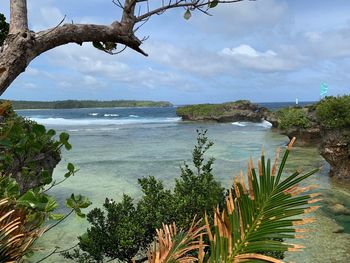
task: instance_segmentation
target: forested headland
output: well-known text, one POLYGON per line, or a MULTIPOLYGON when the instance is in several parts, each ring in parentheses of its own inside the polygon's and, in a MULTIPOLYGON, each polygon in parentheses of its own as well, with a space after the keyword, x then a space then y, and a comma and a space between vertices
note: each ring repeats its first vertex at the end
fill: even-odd
POLYGON ((132 100, 113 100, 109 101, 89 100, 74 100, 52 101, 22 101, 16 100, 18 101, 12 101, 12 106, 14 110, 23 109, 61 109, 84 108, 98 108, 121 107, 165 107, 174 106, 170 102, 164 101, 132 100))

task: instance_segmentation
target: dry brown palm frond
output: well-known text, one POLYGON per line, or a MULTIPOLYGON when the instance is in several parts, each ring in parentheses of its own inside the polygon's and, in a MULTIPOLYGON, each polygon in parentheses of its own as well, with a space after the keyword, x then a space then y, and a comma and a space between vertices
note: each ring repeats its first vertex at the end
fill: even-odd
POLYGON ((148 254, 148 259, 150 263, 167 263, 174 262, 185 263, 189 263, 198 261, 198 259, 194 257, 189 255, 190 252, 199 250, 202 257, 204 254, 203 249, 205 245, 203 244, 202 237, 204 233, 205 226, 200 226, 201 220, 197 221, 197 223, 194 219, 188 231, 181 230, 177 230, 175 223, 171 225, 163 225, 163 229, 157 230, 157 239, 155 244, 152 250, 148 254))
POLYGON ((18 262, 28 251, 30 247, 39 235, 40 236, 44 231, 32 226, 27 220, 26 214, 24 210, 15 208, 8 199, 2 199, 0 202, 0 262, 8 263, 13 262, 18 262))

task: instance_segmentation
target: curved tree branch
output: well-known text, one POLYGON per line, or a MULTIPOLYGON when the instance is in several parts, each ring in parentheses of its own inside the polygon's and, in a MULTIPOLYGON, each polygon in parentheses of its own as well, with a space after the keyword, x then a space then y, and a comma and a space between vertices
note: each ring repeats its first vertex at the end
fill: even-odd
POLYGON ((36 43, 35 52, 37 57, 40 54, 56 47, 70 43, 74 43, 81 44, 85 42, 114 42, 122 44, 146 56, 148 55, 139 47, 142 43, 133 33, 129 31, 128 24, 127 26, 116 21, 109 26, 104 25, 84 24, 68 24, 55 28, 39 32, 36 35, 36 43))

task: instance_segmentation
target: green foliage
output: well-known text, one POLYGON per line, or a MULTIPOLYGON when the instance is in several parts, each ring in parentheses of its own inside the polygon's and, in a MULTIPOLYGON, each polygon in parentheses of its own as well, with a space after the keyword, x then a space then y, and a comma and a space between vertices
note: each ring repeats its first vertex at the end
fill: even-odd
POLYGON ((59 109, 82 108, 98 108, 119 107, 168 107, 173 105, 169 102, 163 101, 147 101, 125 100, 99 101, 93 100, 66 100, 64 101, 54 101, 50 102, 40 101, 12 101, 13 108, 16 109, 59 109))
POLYGON ((341 128, 350 127, 350 95, 345 95, 338 97, 327 97, 320 101, 316 106, 316 114, 318 122, 323 126, 329 128, 341 128))
POLYGON ((8 34, 9 30, 9 25, 6 21, 6 17, 2 14, 0 12, 0 46, 2 46, 4 41, 6 38, 8 34))
POLYGON ((286 109, 278 110, 277 114, 279 121, 279 128, 282 129, 288 129, 293 127, 302 128, 307 128, 310 126, 310 122, 305 111, 303 109, 299 108, 284 108, 286 109))
POLYGON ((70 136, 66 133, 61 133, 58 140, 55 139, 55 130, 47 130, 44 126, 23 118, 15 114, 12 110, 8 110, 7 114, 3 117, 3 122, 0 128, 0 152, 1 156, 0 163, 0 168, 5 176, 12 176, 20 186, 21 194, 33 188, 49 184, 52 182, 52 169, 60 160, 60 153, 62 146, 69 150, 71 146, 68 141, 70 136))
POLYGON ((138 179, 143 195, 138 203, 134 205, 131 198, 124 195, 123 200, 119 203, 107 199, 104 205, 105 213, 99 208, 92 210, 87 217, 88 221, 92 225, 84 235, 79 238, 79 248, 72 252, 63 254, 66 258, 73 259, 79 262, 99 262, 116 258, 122 261, 130 262, 137 252, 146 250, 152 242, 156 233, 156 229, 162 227, 162 224, 176 222, 180 228, 187 228, 195 216, 203 217, 205 213, 209 213, 218 205, 223 206, 225 195, 224 190, 212 175, 213 157, 206 162, 204 156, 207 151, 213 144, 206 138, 206 131, 198 131, 197 142, 192 154, 194 170, 186 163, 181 168, 181 177, 177 179, 174 191, 165 189, 163 183, 152 177, 138 179))
POLYGON ((145 232, 142 226, 142 219, 137 212, 137 209, 133 203, 133 200, 125 194, 122 201, 118 203, 107 198, 103 206, 107 214, 104 213, 101 208, 96 208, 89 212, 87 216, 88 221, 92 225, 85 234, 79 237, 79 245, 81 250, 76 250, 72 253, 64 253, 63 255, 69 259, 78 259, 79 262, 103 262, 105 258, 114 259, 116 258, 130 262, 132 258, 142 246, 145 232))
MULTIPOLYGON (((21 235, 13 238, 16 240, 21 236, 17 243, 21 244, 21 239, 27 240, 25 231, 28 231, 28 237, 32 237, 26 244, 25 249, 17 255, 19 259, 30 251, 31 241, 37 238, 29 233, 42 233, 43 231, 39 231, 42 225, 49 220, 59 220, 44 231, 45 232, 51 229, 70 215, 74 213, 81 217, 86 216, 82 213, 82 209, 86 208, 91 204, 86 197, 72 195, 66 202, 66 206, 72 210, 68 215, 55 214, 54 212, 58 205, 55 199, 46 193, 53 187, 63 182, 68 178, 76 173, 77 171, 72 163, 68 163, 67 168, 67 172, 62 180, 58 182, 53 181, 52 174, 53 167, 59 162, 61 148, 71 149, 68 134, 62 133, 56 139, 54 130, 47 131, 45 127, 34 122, 20 117, 12 110, 10 102, 2 102, 0 108, 0 199, 10 201, 13 213, 20 213, 21 217, 15 223, 17 227, 19 221, 24 227, 27 223, 30 228, 26 230, 21 227, 19 231, 13 232, 21 235)), ((6 242, 6 236, 0 234, 0 243, 6 242)), ((6 256, 4 250, 0 249, 0 258, 6 256)))
POLYGON ((177 179, 174 191, 174 200, 176 200, 176 205, 175 209, 176 213, 176 223, 181 227, 190 225, 195 215, 199 217, 203 217, 204 213, 210 211, 217 206, 223 207, 225 193, 219 182, 216 181, 212 173, 212 166, 215 158, 211 158, 205 163, 204 157, 206 152, 213 144, 213 142, 209 141, 206 135, 206 131, 197 131, 197 144, 196 144, 192 154, 193 163, 195 170, 192 170, 186 162, 181 169, 181 177, 177 179))

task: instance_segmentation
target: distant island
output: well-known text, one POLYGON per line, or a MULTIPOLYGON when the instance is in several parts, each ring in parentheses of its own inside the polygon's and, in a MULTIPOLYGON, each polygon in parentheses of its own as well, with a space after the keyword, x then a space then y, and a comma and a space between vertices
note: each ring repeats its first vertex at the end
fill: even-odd
POLYGON ((170 102, 164 101, 152 101, 144 100, 140 101, 136 100, 113 100, 109 101, 87 100, 64 100, 60 101, 11 101, 14 110, 27 109, 62 109, 85 108, 99 108, 122 107, 167 107, 174 106, 170 102))
MULTIPOLYGON (((258 105, 254 104, 247 100, 238 100, 238 101, 219 104, 201 104, 178 107, 175 113, 184 120, 195 121, 204 121, 227 122, 245 121, 256 122, 260 122, 264 119, 270 120, 270 111, 263 107, 258 107, 258 105)), ((274 124, 273 120, 270 121, 274 124)))

